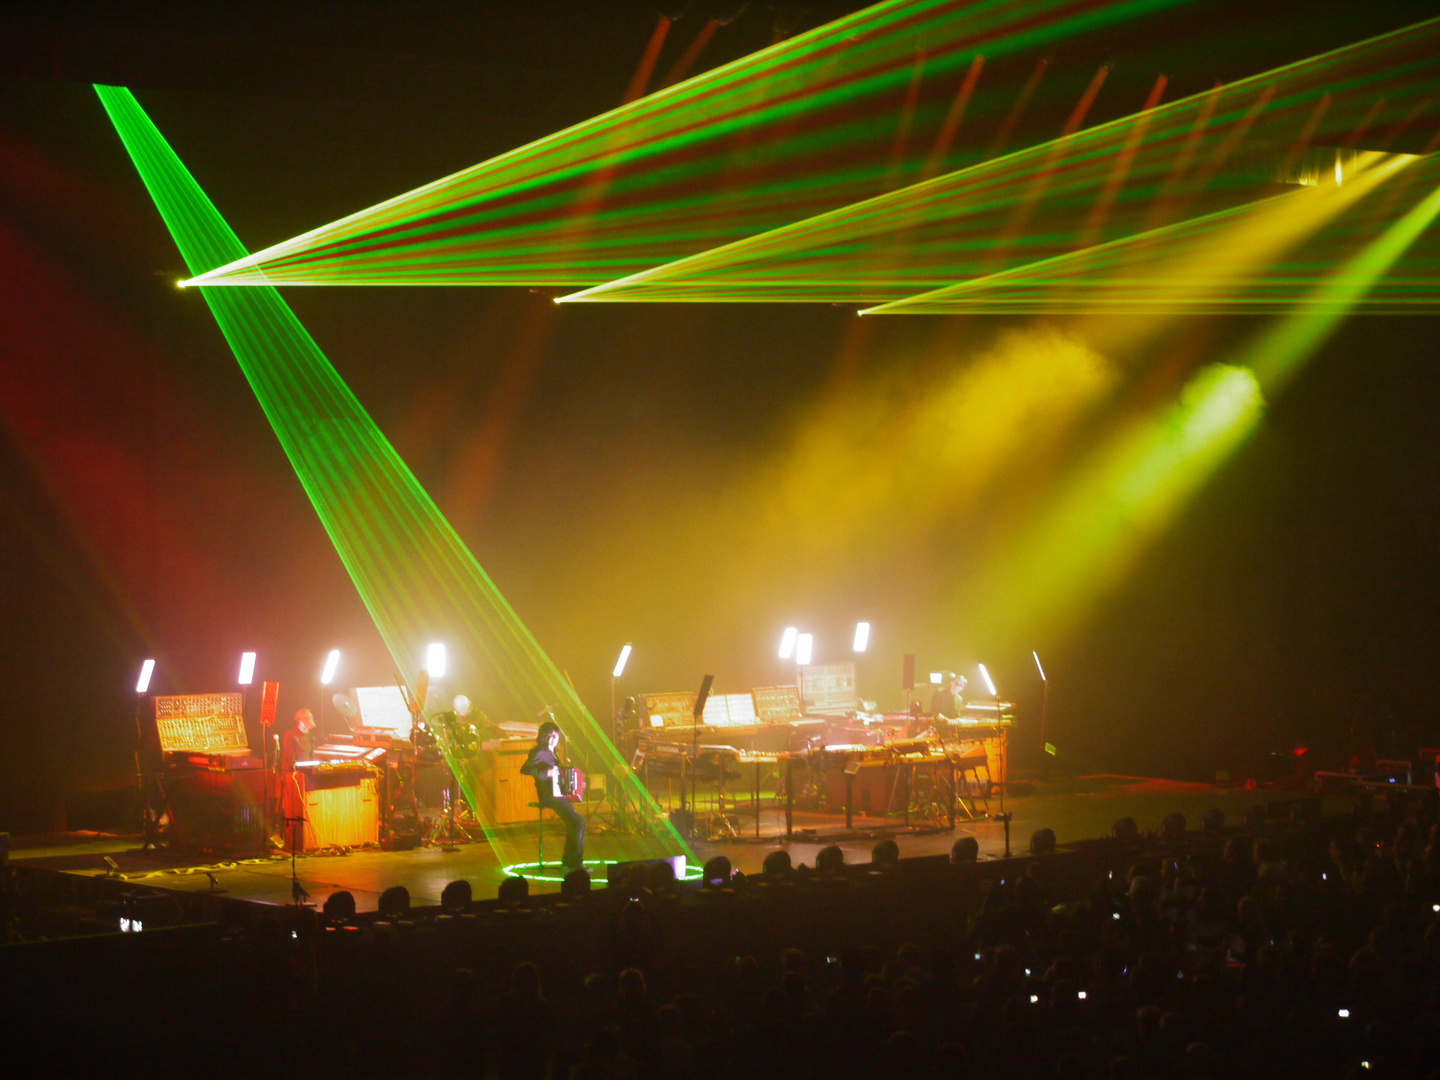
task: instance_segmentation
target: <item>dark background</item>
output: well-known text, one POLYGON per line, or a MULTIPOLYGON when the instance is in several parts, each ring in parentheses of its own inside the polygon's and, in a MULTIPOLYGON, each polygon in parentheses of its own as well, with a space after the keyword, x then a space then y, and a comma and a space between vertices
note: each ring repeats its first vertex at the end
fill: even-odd
MULTIPOLYGON (((893 426, 1035 320, 892 318, 857 333, 851 311, 830 306, 555 306, 524 289, 288 289, 286 298, 509 600, 599 717, 609 712, 609 670, 623 641, 636 649, 620 693, 693 688, 710 671, 720 692, 789 679, 772 650, 787 623, 815 631, 821 661, 846 659, 853 621, 867 617, 876 629, 859 671, 863 696, 898 707, 901 654, 915 652, 921 672, 986 664, 1021 708, 1023 742, 1035 744, 1041 691, 1027 648, 1041 646, 1051 684, 1052 739, 1074 766, 1189 777, 1261 771, 1270 751, 1306 745, 1318 764, 1367 746, 1406 753, 1436 742, 1437 459, 1435 318, 1352 318, 1320 349, 1239 450, 1073 632, 1000 642, 960 598, 989 537, 986 508, 971 501, 920 514, 885 493, 816 483, 781 528, 768 489, 803 444, 872 411, 883 387, 893 426)), ((242 648, 260 652, 258 678, 282 682, 281 712, 322 702, 317 673, 328 648, 345 650, 341 686, 388 681, 391 663, 200 297, 173 288, 184 267, 89 83, 127 85, 252 251, 616 106, 657 18, 651 4, 483 4, 16 5, 0 18, 0 474, 3 478, 0 829, 42 830, 97 823, 93 795, 126 784, 139 660, 157 656, 159 693, 229 689, 242 648)), ((1113 65, 1092 119, 1133 111, 1159 72, 1172 78, 1167 100, 1432 16, 1431 4, 1202 4, 1054 54, 1053 107, 1032 109, 1019 139, 1048 138, 1098 61, 1113 65)), ((804 28, 859 4, 753 5, 715 35, 701 68, 763 48, 781 28, 804 28)), ((1228 359, 1264 320, 1210 319, 1200 362, 1228 359)), ((674 25, 658 69, 665 70, 703 23, 699 5, 674 25)), ((1114 358, 1131 379, 1177 346, 1173 338, 1141 356, 1114 358)))

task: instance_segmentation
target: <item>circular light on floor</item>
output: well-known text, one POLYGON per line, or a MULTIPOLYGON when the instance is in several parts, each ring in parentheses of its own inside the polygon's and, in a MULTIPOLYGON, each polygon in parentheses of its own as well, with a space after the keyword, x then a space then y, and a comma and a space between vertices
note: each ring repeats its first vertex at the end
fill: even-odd
MULTIPOLYGON (((560 864, 517 863, 503 867, 501 872, 510 877, 523 877, 532 881, 563 883, 564 871, 560 864)), ((598 868, 614 864, 617 860, 585 860, 584 866, 594 879, 598 876, 598 868)), ((703 867, 687 863, 683 877, 679 880, 690 881, 698 881, 702 878, 703 867)))

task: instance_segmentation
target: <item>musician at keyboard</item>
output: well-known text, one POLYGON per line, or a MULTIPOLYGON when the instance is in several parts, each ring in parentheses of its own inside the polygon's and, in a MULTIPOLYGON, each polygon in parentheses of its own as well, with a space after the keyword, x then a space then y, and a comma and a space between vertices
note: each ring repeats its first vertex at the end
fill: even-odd
POLYGON ((282 820, 276 823, 281 845, 287 844, 297 835, 294 824, 305 817, 306 805, 303 785, 295 770, 296 762, 313 758, 315 721, 310 710, 302 708, 295 715, 293 724, 278 736, 278 754, 275 764, 279 772, 279 806, 282 820))
POLYGON ((960 715, 964 707, 964 698, 967 681, 963 676, 953 673, 948 684, 942 683, 938 685, 932 695, 929 713, 933 717, 942 717, 953 719, 960 715))
POLYGON ((519 771, 534 778, 536 786, 537 801, 541 808, 551 810, 565 822, 567 833, 562 862, 567 870, 582 869, 585 832, 584 820, 567 799, 560 782, 564 768, 557 754, 562 736, 558 724, 552 719, 541 724, 537 735, 536 742, 519 771))

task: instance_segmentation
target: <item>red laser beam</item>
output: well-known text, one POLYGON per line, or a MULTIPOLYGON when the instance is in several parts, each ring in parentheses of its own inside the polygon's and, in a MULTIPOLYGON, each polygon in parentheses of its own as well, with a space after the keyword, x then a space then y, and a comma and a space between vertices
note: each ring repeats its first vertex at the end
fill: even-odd
POLYGON ((892 142, 886 176, 885 189, 889 190, 894 187, 902 164, 917 104, 926 56, 923 51, 917 53, 912 68, 895 136, 892 142))
POLYGON ((661 16, 657 22, 645 50, 622 100, 622 104, 628 104, 643 96, 648 85, 671 24, 668 18, 661 16))
POLYGON ((984 56, 976 54, 953 100, 934 142, 929 156, 922 170, 921 181, 928 179, 941 171, 954 139, 959 129, 984 64, 984 56))
POLYGON ((685 79, 720 25, 711 17, 704 25, 680 57, 665 75, 660 85, 666 87, 685 79))
POLYGON ((1071 134, 1081 126, 1099 91, 1109 73, 1109 67, 1101 65, 1073 109, 1061 131, 1059 137, 1063 138, 1071 134))
POLYGON ((1152 87, 1130 133, 1117 156, 1113 167, 1081 228, 1076 246, 1081 248, 1091 246, 1100 234, 1127 177, 1135 155, 1148 130, 1153 109, 1157 107, 1168 83, 1166 76, 1160 74, 1152 87))
POLYGON ((1023 114, 1040 81, 1051 63, 1048 59, 1041 59, 1035 66, 995 135, 987 151, 987 157, 993 158, 1001 155, 1023 114))

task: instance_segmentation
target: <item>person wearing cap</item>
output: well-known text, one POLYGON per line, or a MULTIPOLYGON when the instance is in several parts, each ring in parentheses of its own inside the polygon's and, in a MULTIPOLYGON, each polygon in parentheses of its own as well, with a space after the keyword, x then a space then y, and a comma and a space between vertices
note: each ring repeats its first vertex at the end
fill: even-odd
POLYGON ((293 725, 279 735, 280 807, 283 821, 279 822, 282 844, 289 845, 292 835, 298 840, 304 831, 295 822, 304 817, 306 802, 302 780, 295 768, 297 762, 310 760, 314 751, 314 718, 310 710, 302 708, 296 712, 293 725))

